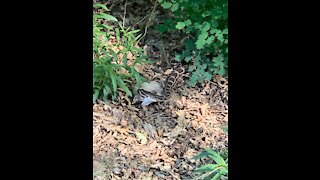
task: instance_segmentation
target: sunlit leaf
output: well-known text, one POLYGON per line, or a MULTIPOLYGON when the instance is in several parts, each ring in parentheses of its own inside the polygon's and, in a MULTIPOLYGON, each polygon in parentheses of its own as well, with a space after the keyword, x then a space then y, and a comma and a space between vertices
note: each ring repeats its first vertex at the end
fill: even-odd
POLYGON ((177 11, 179 7, 179 5, 180 4, 176 3, 172 5, 171 10, 173 12, 177 11))
POLYGON ((177 22, 176 26, 174 26, 178 29, 183 29, 185 27, 185 23, 183 22, 177 22))
POLYGON ((115 17, 108 14, 102 13, 98 14, 96 14, 95 13, 94 18, 99 18, 104 19, 110 21, 118 21, 115 17))
POLYGON ((172 3, 170 2, 165 2, 160 5, 165 9, 169 9, 172 5, 172 3))
POLYGON ((135 132, 136 135, 139 140, 140 140, 141 144, 146 144, 147 142, 147 138, 144 134, 137 132, 135 132))
POLYGON ((92 6, 95 8, 99 8, 99 7, 107 11, 111 11, 106 7, 107 6, 103 4, 99 4, 97 3, 92 6))

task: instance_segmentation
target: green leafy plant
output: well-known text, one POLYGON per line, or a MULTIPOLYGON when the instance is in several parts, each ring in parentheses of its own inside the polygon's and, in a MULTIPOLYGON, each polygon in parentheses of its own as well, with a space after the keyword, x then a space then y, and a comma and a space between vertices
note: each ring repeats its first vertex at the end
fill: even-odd
POLYGON ((126 28, 121 25, 121 23, 118 23, 118 27, 112 27, 100 21, 111 22, 109 21, 118 22, 115 17, 105 13, 104 11, 110 11, 104 4, 94 4, 94 8, 101 8, 104 12, 94 13, 93 18, 93 103, 101 96, 105 102, 112 96, 113 101, 117 96, 117 90, 118 88, 122 90, 131 97, 132 93, 126 84, 134 82, 137 87, 145 80, 140 75, 135 68, 136 65, 140 63, 142 64, 148 62, 146 56, 141 48, 135 46, 138 39, 141 35, 136 36, 135 34, 139 32, 139 30, 131 30, 131 27, 126 28), (106 43, 111 42, 110 38, 116 36, 116 43, 106 43), (135 60, 132 62, 128 62, 128 55, 135 60))
MULTIPOLYGON (((200 167, 193 171, 194 175, 195 174, 203 173, 201 175, 195 178, 195 179, 214 180, 221 180, 228 179, 228 158, 226 157, 226 160, 224 160, 224 159, 221 155, 214 151, 209 148, 205 148, 205 150, 194 157, 192 158, 195 159, 199 159, 204 157, 208 157, 214 161, 216 163, 214 164, 207 164, 200 167)), ((225 155, 226 156, 227 156, 227 154, 225 155)))
POLYGON ((223 76, 227 76, 228 60, 228 0, 158 0, 162 7, 169 10, 174 14, 174 18, 167 18, 162 24, 158 25, 158 31, 162 33, 178 30, 186 36, 186 41, 183 42, 184 48, 181 53, 176 55, 175 60, 178 61, 183 61, 192 64, 189 69, 192 75, 189 81, 189 85, 193 86, 198 83, 202 83, 205 79, 210 80, 213 74, 217 74, 223 76))

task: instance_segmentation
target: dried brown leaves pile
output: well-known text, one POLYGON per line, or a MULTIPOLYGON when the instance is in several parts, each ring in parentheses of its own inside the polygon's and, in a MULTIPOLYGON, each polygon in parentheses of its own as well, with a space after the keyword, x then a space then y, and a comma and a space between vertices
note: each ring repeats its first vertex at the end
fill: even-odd
MULTIPOLYGON (((95 162, 99 162, 104 169, 102 173, 105 179, 189 179, 192 177, 191 172, 198 165, 191 158, 198 153, 205 147, 211 147, 216 150, 220 150, 227 148, 228 140, 228 134, 220 128, 227 125, 228 112, 228 108, 223 98, 225 93, 222 93, 222 88, 216 83, 206 82, 203 87, 198 89, 184 86, 175 92, 167 103, 158 103, 152 104, 143 109, 138 105, 134 106, 127 102, 128 98, 119 98, 120 103, 114 103, 107 104, 100 102, 93 106, 93 119, 94 123, 93 146, 95 162)), ((99 173, 101 168, 95 170, 99 173)), ((122 97, 126 97, 123 93, 122 97)))
MULTIPOLYGON (((178 83, 178 85, 173 91, 169 100, 165 102, 151 104, 145 108, 138 105, 131 105, 131 99, 120 91, 117 102, 113 102, 106 104, 100 101, 93 106, 93 157, 94 179, 148 179, 152 180, 163 179, 192 179, 191 171, 200 166, 198 161, 190 159, 205 148, 203 147, 209 147, 219 151, 228 147, 228 134, 220 128, 228 125, 228 89, 227 80, 222 78, 217 77, 211 82, 206 82, 200 87, 190 88, 183 82, 178 83)), ((161 70, 157 64, 155 65, 146 65, 138 68, 139 72, 148 80, 163 83, 172 70, 161 70)), ((126 21, 134 21, 136 16, 132 15, 130 9, 130 3, 128 0, 126 21)), ((153 53, 148 55, 153 59, 158 59, 160 54, 158 50, 154 48, 153 53)), ((146 43, 156 39, 151 36, 147 36, 146 43)), ((145 5, 142 12, 150 11, 151 4, 148 11, 145 5)), ((110 8, 116 13, 116 5, 110 8)), ((126 1, 116 1, 123 4, 126 1)), ((126 22, 130 24, 134 22, 126 22)))

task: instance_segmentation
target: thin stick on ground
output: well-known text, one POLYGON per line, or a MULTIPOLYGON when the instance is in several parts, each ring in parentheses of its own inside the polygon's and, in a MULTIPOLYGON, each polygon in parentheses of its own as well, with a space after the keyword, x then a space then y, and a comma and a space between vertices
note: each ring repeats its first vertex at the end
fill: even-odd
POLYGON ((127 4, 127 0, 125 1, 125 5, 124 10, 123 22, 122 26, 125 27, 126 11, 127 4))
POLYGON ((137 42, 137 45, 140 41, 140 40, 144 38, 147 32, 148 28, 148 27, 153 16, 151 15, 153 15, 156 8, 158 4, 158 1, 156 0, 153 8, 150 14, 150 16, 145 28, 143 36, 141 36, 137 42))

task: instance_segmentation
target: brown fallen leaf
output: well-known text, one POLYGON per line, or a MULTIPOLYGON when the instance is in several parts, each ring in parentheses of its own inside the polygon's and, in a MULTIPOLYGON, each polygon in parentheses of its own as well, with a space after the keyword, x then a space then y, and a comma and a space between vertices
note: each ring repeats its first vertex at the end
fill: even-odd
POLYGON ((179 110, 175 113, 179 116, 177 117, 185 117, 186 112, 183 110, 179 110))
POLYGON ((204 116, 206 115, 209 108, 209 107, 208 103, 206 103, 200 106, 200 111, 203 117, 204 116))
POLYGON ((146 135, 143 134, 139 132, 135 132, 135 133, 137 137, 137 140, 138 138, 141 143, 142 144, 146 144, 147 143, 147 139, 146 135))
POLYGON ((172 137, 170 138, 175 137, 181 134, 181 133, 186 131, 185 128, 182 127, 178 125, 173 129, 171 130, 173 131, 166 133, 164 133, 163 136, 172 137))
POLYGON ((170 171, 171 169, 171 165, 168 163, 164 163, 164 165, 162 166, 160 166, 160 170, 163 171, 170 171))

